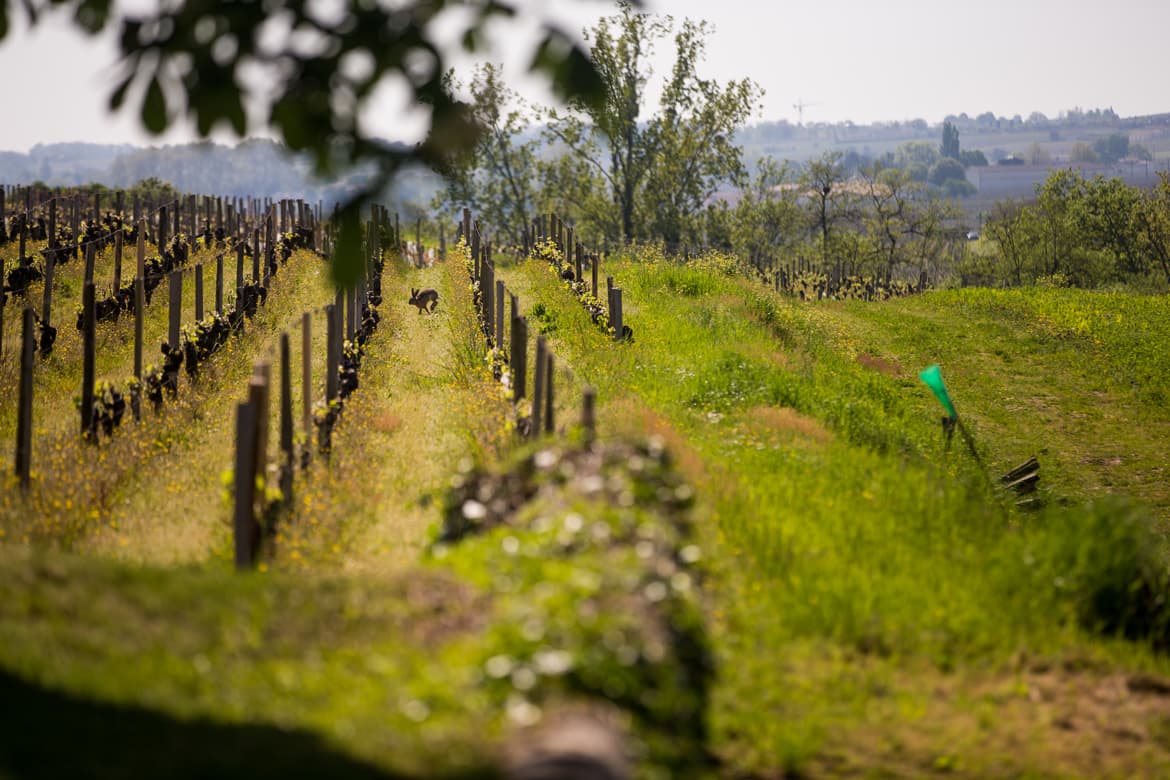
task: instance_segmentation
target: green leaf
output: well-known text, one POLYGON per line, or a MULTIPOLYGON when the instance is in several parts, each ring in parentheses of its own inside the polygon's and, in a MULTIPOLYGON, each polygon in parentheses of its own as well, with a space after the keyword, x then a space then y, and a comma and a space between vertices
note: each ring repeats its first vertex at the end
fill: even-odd
POLYGON ((148 87, 142 104, 141 117, 144 125, 149 132, 156 135, 161 133, 166 129, 168 121, 165 98, 157 76, 152 78, 148 87))
POLYGON ((133 80, 135 73, 133 67, 127 76, 114 90, 110 96, 108 105, 111 111, 115 111, 119 109, 123 103, 128 89, 133 80))

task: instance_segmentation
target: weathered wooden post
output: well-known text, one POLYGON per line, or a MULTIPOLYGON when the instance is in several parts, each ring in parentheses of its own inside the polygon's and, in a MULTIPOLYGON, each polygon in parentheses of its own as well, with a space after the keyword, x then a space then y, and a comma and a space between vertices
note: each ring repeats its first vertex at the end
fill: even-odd
POLYGON ((253 231, 252 258, 252 280, 253 284, 261 284, 260 260, 261 256, 260 239, 260 232, 258 228, 253 231))
POLYGON ((496 348, 502 350, 504 345, 504 315, 505 293, 505 283, 501 280, 495 281, 495 303, 496 309, 494 313, 495 327, 495 344, 496 348))
POLYGON ((527 347, 528 337, 528 326, 524 317, 516 317, 512 321, 510 352, 510 364, 512 373, 513 391, 513 400, 516 404, 526 396, 527 347))
POLYGON ((481 307, 480 316, 482 329, 489 342, 493 341, 494 331, 492 324, 492 318, 494 311, 494 297, 495 289, 494 268, 491 261, 491 244, 486 244, 484 248, 485 259, 482 265, 481 296, 481 307))
POLYGON ((236 570, 245 570, 253 567, 256 555, 256 543, 259 538, 259 530, 254 511, 255 497, 257 418, 257 408, 249 401, 237 405, 237 426, 234 483, 235 503, 233 521, 235 564, 236 570))
POLYGON ((327 351, 326 374, 326 403, 331 402, 336 399, 338 391, 339 345, 339 325, 338 321, 340 314, 337 310, 335 304, 327 304, 326 309, 326 323, 327 327, 326 342, 327 351))
POLYGON ((536 336, 535 359, 533 377, 532 409, 530 419, 530 427, 528 433, 529 438, 533 439, 538 438, 542 431, 541 420, 543 409, 545 374, 546 341, 544 336, 536 336))
POLYGON ((30 305, 23 310, 22 319, 21 353, 17 432, 14 465, 14 471, 22 489, 27 490, 30 485, 32 446, 33 414, 33 374, 35 354, 35 313, 30 305))
POLYGON ((583 391, 582 400, 582 425, 585 442, 587 446, 591 445, 595 439, 596 433, 595 404, 595 389, 588 385, 583 391))
POLYGON ((620 342, 623 338, 622 305, 622 292, 621 288, 613 287, 610 293, 610 324, 614 329, 614 339, 620 342))
POLYGON ((304 433, 306 442, 311 441, 312 425, 312 366, 311 343, 311 315, 308 311, 302 315, 302 348, 301 352, 302 362, 302 408, 304 433))
POLYGON ((445 233, 445 229, 443 221, 440 218, 439 225, 439 255, 440 259, 445 261, 447 256, 445 233))
MULTIPOLYGON (((49 251, 45 256, 44 285, 42 303, 41 328, 47 333, 51 327, 51 318, 53 283, 55 264, 55 251, 49 251)), ((42 344, 42 354, 46 356, 45 348, 46 344, 42 344)))
POLYGON ((156 234, 157 246, 160 256, 164 251, 167 238, 167 207, 164 205, 159 208, 158 217, 158 229, 156 234))
POLYGON ((83 370, 81 394, 81 435, 89 439, 93 428, 93 415, 96 354, 95 327, 95 287, 93 281, 87 281, 83 289, 83 370))
MULTIPOLYGON (((135 340, 134 363, 134 375, 137 380, 141 381, 143 370, 143 336, 145 297, 144 278, 146 221, 139 223, 137 239, 137 250, 135 288, 135 340)), ((136 419, 140 418, 137 406, 134 410, 136 419)))
POLYGON ((287 508, 292 502, 294 455, 293 437, 291 361, 289 336, 285 331, 280 339, 281 380, 280 421, 280 437, 279 444, 281 453, 280 488, 282 495, 282 502, 287 508))
POLYGON ((224 259, 222 254, 217 256, 216 267, 215 309, 217 314, 223 315, 223 292, 224 270, 224 259))
POLYGON ((84 265, 83 284, 88 284, 94 282, 95 260, 95 254, 96 248, 93 243, 87 242, 84 246, 84 265))
POLYGON ((591 292, 595 299, 598 294, 598 283, 599 261, 597 254, 593 253, 590 258, 591 260, 591 292))
POLYGON ((240 241, 236 247, 236 280, 237 308, 240 304, 239 298, 244 285, 244 242, 240 241))
POLYGON ((182 270, 172 271, 169 277, 169 319, 168 342, 170 349, 178 349, 180 345, 182 308, 182 270))
POLYGON ((117 295, 121 288, 124 233, 123 229, 118 229, 115 234, 114 274, 113 285, 114 294, 117 295))
MULTIPOLYGON (((57 210, 58 204, 57 197, 55 196, 49 201, 49 224, 48 247, 51 250, 57 249, 57 210)), ((29 211, 27 216, 31 219, 31 211, 29 211)), ((53 254, 52 250, 49 254, 53 254)))
POLYGON ((194 316, 196 323, 201 322, 204 318, 204 283, 203 266, 202 263, 195 265, 195 278, 194 282, 195 286, 194 316))
POLYGON ((554 409, 554 359, 551 349, 546 354, 546 363, 545 376, 546 382, 544 424, 546 433, 551 434, 555 432, 554 409))
POLYGON ((421 237, 422 216, 417 219, 416 230, 417 267, 422 268, 425 264, 425 257, 421 237))
POLYGON ((79 233, 80 209, 77 197, 72 197, 70 203, 71 207, 70 212, 71 226, 72 238, 71 236, 70 254, 73 258, 77 258, 79 251, 79 233))
MULTIPOLYGON (((255 474, 267 481, 268 450, 271 408, 270 400, 271 392, 271 365, 265 362, 260 362, 254 365, 254 372, 249 382, 249 395, 257 410, 256 464, 255 474)), ((264 498, 261 494, 258 498, 257 510, 261 509, 264 498)))

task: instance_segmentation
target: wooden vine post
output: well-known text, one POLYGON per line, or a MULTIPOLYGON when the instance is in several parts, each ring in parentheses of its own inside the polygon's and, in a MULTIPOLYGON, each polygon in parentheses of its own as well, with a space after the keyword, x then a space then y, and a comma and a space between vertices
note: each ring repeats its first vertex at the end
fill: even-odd
MULTIPOLYGON (((302 343, 301 347, 302 367, 302 409, 304 434, 306 443, 311 441, 312 427, 312 373, 311 334, 311 313, 305 312, 302 316, 302 343)), ((310 450, 306 446, 306 451, 310 450)))
POLYGON ((591 386, 587 386, 583 391, 582 398, 582 427, 586 446, 591 445, 595 439, 596 433, 595 402, 595 391, 591 386))
POLYGON ((544 421, 545 433, 550 434, 555 433, 554 406, 554 358, 550 349, 546 354, 545 383, 546 383, 545 394, 545 411, 543 417, 544 421))
POLYGON ((33 372, 35 356, 35 315, 32 307, 25 307, 22 316, 22 335, 17 429, 14 468, 15 474, 23 490, 27 491, 30 485, 32 448, 33 410, 33 372))
POLYGON ((511 340, 509 354, 509 358, 512 371, 513 395, 513 400, 515 404, 526 397, 527 348, 528 336, 528 326, 525 318, 517 316, 512 319, 511 330, 511 340))
POLYGON ((204 318, 204 281, 203 266, 201 263, 196 265, 194 283, 195 287, 194 316, 196 322, 201 322, 204 318))
MULTIPOLYGON (((137 240, 136 276, 134 293, 135 297, 135 332, 134 373, 135 379, 140 382, 143 374, 143 336, 145 297, 145 281, 144 277, 145 261, 145 244, 146 222, 142 220, 139 224, 137 240)), ((132 410, 136 420, 140 418, 140 403, 134 403, 132 410)))
POLYGON ((290 341, 288 332, 281 333, 280 346, 281 376, 280 423, 280 438, 279 443, 281 454, 280 488, 282 496, 282 503, 286 508, 291 506, 293 493, 294 454, 293 437, 292 392, 290 341))
POLYGON ((223 293, 224 271, 224 259, 222 254, 217 256, 216 267, 215 309, 217 314, 223 315, 223 293))
POLYGON ((115 234, 115 243, 113 287, 114 293, 116 296, 121 289, 122 271, 123 249, 124 236, 122 230, 117 230, 115 234))
POLYGON ((81 394, 81 433, 83 437, 95 442, 96 436, 91 437, 93 432, 94 393, 96 356, 95 323, 95 287, 93 281, 86 281, 83 290, 83 371, 81 394))
POLYGON ((182 312, 182 284, 183 278, 182 271, 176 270, 169 275, 169 319, 168 344, 171 351, 180 347, 182 312))
POLYGON ((530 419, 529 438, 536 439, 542 431, 541 418, 543 412, 545 359, 547 347, 545 336, 537 336, 535 348, 535 359, 533 377, 532 409, 530 419))
POLYGON ((495 284, 495 302, 496 310, 494 314, 495 320, 495 333, 496 335, 495 344, 498 349, 502 351, 504 347, 504 315, 505 285, 502 280, 497 280, 495 284))
POLYGON ((326 323, 327 327, 326 342, 326 403, 331 402, 337 398, 338 392, 339 344, 339 314, 335 304, 327 304, 326 309, 326 323))
POLYGON ((259 538, 259 529, 254 512, 256 485, 255 461, 257 430, 257 410, 250 400, 237 405, 237 426, 234 480, 234 500, 233 529, 235 566, 237 570, 247 570, 253 567, 256 555, 256 545, 259 538))

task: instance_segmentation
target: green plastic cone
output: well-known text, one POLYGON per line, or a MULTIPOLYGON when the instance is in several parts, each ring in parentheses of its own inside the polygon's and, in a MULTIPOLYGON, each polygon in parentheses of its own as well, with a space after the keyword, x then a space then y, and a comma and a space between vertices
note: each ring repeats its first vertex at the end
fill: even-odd
POLYGON ((954 419, 958 416, 941 375, 940 367, 936 363, 920 372, 919 377, 932 391, 949 415, 954 419))

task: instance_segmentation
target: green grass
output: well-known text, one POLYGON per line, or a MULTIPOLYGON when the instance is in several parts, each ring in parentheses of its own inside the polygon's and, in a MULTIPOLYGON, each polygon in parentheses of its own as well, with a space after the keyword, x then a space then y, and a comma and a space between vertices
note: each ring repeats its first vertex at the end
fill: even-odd
MULTIPOLYGON (((175 524, 216 528, 189 541, 195 566, 152 569, 43 550, 55 540, 0 545, 0 662, 3 691, 28 706, 32 746, 23 755, 0 740, 0 772, 29 776, 32 758, 51 752, 44 726, 54 717, 104 736, 54 760, 65 774, 108 760, 111 776, 147 767, 152 774, 407 776, 491 771, 500 744, 533 714, 583 699, 616 702, 642 745, 640 773, 744 776, 915 776, 946 773, 967 777, 1160 776, 1170 768, 1165 699, 1170 622, 1164 441, 1170 417, 1161 404, 1170 376, 1162 346, 1170 321, 1164 299, 1050 291, 948 291, 879 304, 794 302, 737 277, 725 258, 705 258, 681 267, 644 248, 604 265, 623 291, 634 342, 615 345, 543 263, 500 261, 499 273, 557 355, 558 428, 573 440, 579 391, 587 383, 598 389, 600 434, 619 451, 627 437, 657 436, 697 493, 691 521, 661 524, 660 487, 642 457, 626 458, 631 483, 602 479, 612 497, 574 486, 577 466, 537 476, 533 449, 510 456, 509 411, 486 374, 463 268, 456 262, 422 270, 388 267, 386 316, 363 365, 362 386, 347 405, 333 462, 315 464, 298 483, 293 514, 263 574, 238 577, 226 572, 224 508, 175 524), (532 479, 541 485, 508 521, 426 555, 427 544, 471 499, 495 507, 492 489, 532 479), (703 553, 690 589, 651 609, 636 598, 666 564, 652 551, 692 545, 703 553), (983 459, 942 441, 939 407, 916 373, 938 361, 983 459), (1041 508, 1022 509, 996 485, 996 476, 1034 453, 1041 460, 1041 508), (403 304, 405 288, 425 284, 441 289, 440 313, 422 318, 403 304), (185 738, 203 746, 191 768, 177 767, 168 745, 185 738), (139 732, 157 736, 138 765, 102 743, 132 748, 139 732), (710 646, 715 676, 701 679, 685 647, 710 646), (240 747, 251 739, 282 756, 272 764, 247 758, 240 747), (567 652, 573 672, 537 673, 567 652), (686 746, 670 745, 679 723, 689 726, 686 746), (454 500, 439 504, 452 477, 454 500)), ((144 460, 148 467, 193 475, 159 483, 136 477, 142 503, 121 511, 138 518, 173 495, 164 486, 198 487, 207 507, 219 489, 202 485, 231 452, 192 421, 225 419, 238 393, 196 394, 173 434, 183 441, 144 460)), ((285 322, 276 308, 256 336, 224 361, 225 378, 243 377, 285 322)))
MULTIPOLYGON (((523 271, 539 303, 557 313, 556 346, 606 400, 603 428, 641 414, 640 428, 667 429, 691 450, 711 521, 705 528, 716 551, 713 611, 722 673, 716 693, 717 744, 725 756, 758 771, 809 769, 830 752, 853 756, 848 740, 877 731, 893 739, 914 728, 913 719, 897 718, 873 725, 866 716, 896 683, 920 698, 940 676, 989 669, 1000 675, 1028 674, 1032 657, 1086 656, 1110 669, 1166 668, 1147 648, 1166 637, 1164 554, 1148 510, 1107 505, 1085 511, 1075 506, 1100 492, 1061 475, 1063 446, 1083 443, 1083 432, 1038 427, 1033 419, 1017 425, 1049 440, 1041 456, 1051 509, 1040 515, 1019 512, 989 479, 1033 452, 986 422, 1000 403, 1000 385, 969 371, 952 371, 950 357, 995 347, 997 337, 1014 338, 999 349, 1018 350, 1017 363, 1057 370, 1056 396, 1071 404, 1091 403, 1073 396, 1086 376, 1099 376, 1122 358, 1077 336, 1051 336, 1046 325, 993 327, 941 295, 880 306, 811 306, 779 298, 714 269, 642 262, 609 267, 626 293, 626 316, 638 335, 635 345, 607 345, 541 267, 523 271), (932 360, 942 360, 960 409, 967 410, 990 467, 984 471, 960 450, 943 452, 936 404, 914 375, 932 360), (886 680, 874 690, 840 685, 840 678, 861 666, 886 680), (1045 351, 1055 337, 1079 352, 1079 363, 1062 369, 1045 351), (1120 633, 1143 638, 1135 646, 1111 640, 1120 633), (901 678, 911 669, 923 669, 918 686, 901 678), (915 324, 915 306, 938 315, 915 324)), ((1141 471, 1159 465, 1157 436, 1130 427, 1141 471)), ((1117 429, 1139 403, 1128 391, 1118 397, 1117 429)), ((1008 767, 1042 773, 1042 763, 995 754, 1008 767)), ((915 758, 924 772, 944 746, 927 744, 915 758)), ((1165 426, 1166 413, 1151 409, 1148 425, 1165 426)), ((873 769, 891 756, 866 756, 873 769)), ((1165 488, 1146 497, 1165 500, 1165 488)))

